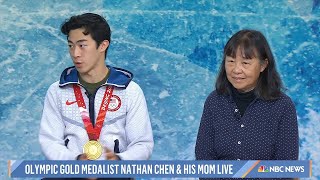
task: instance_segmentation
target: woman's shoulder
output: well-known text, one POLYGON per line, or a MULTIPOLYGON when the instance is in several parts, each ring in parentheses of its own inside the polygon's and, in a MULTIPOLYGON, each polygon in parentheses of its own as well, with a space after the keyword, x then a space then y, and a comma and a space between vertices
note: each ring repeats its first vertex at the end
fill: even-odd
POLYGON ((206 103, 215 103, 219 102, 228 101, 230 98, 230 96, 220 94, 215 90, 211 92, 208 96, 206 100, 206 103))
POLYGON ((292 100, 288 95, 283 92, 281 92, 278 99, 279 101, 284 102, 291 103, 292 101, 292 100))
POLYGON ((220 98, 220 95, 218 94, 216 90, 212 91, 208 96, 207 99, 215 99, 220 98))
POLYGON ((288 106, 293 107, 295 106, 293 101, 292 100, 288 95, 283 92, 282 91, 277 99, 276 98, 275 104, 277 104, 279 106, 288 106))

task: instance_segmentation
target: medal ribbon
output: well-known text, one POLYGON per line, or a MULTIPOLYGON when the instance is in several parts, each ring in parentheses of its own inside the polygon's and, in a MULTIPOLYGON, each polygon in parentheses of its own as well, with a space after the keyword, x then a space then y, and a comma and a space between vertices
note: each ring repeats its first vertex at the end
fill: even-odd
POLYGON ((76 85, 73 85, 74 92, 75 96, 80 112, 85 128, 88 134, 89 140, 93 140, 97 141, 99 139, 101 130, 103 126, 103 124, 108 108, 111 98, 114 88, 113 86, 107 86, 101 103, 100 108, 97 119, 96 120, 95 127, 93 127, 93 125, 90 120, 89 113, 86 107, 81 91, 80 86, 76 85))

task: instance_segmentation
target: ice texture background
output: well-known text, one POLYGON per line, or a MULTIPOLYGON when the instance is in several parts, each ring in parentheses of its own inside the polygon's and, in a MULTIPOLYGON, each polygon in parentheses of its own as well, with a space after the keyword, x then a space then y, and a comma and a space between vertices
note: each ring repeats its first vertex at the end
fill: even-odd
POLYGON ((112 30, 112 39, 106 62, 111 65, 127 69, 134 73, 134 80, 143 88, 149 108, 155 143, 152 159, 157 160, 164 159, 190 160, 194 159, 194 147, 204 101, 213 88, 216 75, 221 62, 223 47, 232 34, 243 28, 256 29, 265 34, 271 46, 277 62, 277 67, 287 88, 287 93, 296 105, 299 124, 300 146, 300 160, 313 160, 313 179, 320 179, 320 72, 320 0, 283 0, 277 1, 263 0, 259 1, 253 0, 242 1, 232 0, 201 0, 197 1, 187 0, 172 1, 144 0, 131 1, 127 0, 94 0, 71 0, 67 1, 49 0, 0 0, 0 104, 0 179, 7 179, 7 159, 44 159, 38 141, 39 125, 45 94, 49 86, 58 79, 64 68, 72 65, 68 52, 66 39, 59 29, 62 22, 70 16, 88 12, 101 13, 108 21, 112 30))

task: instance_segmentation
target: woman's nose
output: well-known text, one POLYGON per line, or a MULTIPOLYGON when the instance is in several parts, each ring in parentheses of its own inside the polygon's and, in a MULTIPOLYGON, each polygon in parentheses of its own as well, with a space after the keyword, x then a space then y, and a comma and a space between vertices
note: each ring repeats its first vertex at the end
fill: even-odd
POLYGON ((235 63, 235 65, 233 69, 233 72, 237 74, 241 73, 242 71, 242 67, 241 63, 235 63))

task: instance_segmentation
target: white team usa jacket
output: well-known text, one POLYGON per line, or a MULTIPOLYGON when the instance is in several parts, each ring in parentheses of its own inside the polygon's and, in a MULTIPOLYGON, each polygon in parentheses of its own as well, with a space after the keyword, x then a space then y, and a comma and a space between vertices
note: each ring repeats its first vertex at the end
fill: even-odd
MULTIPOLYGON (((105 147, 113 151, 115 144, 114 140, 118 139, 119 143, 119 151, 121 152, 116 154, 123 160, 146 160, 150 158, 154 145, 153 136, 148 111, 144 95, 139 85, 132 81, 133 74, 123 69, 107 66, 110 71, 109 77, 106 83, 99 88, 95 96, 94 105, 95 118, 97 118, 103 96, 106 89, 106 85, 111 85, 115 87, 113 93, 100 135, 99 142, 105 147)), ((71 67, 64 70, 59 81, 52 84, 48 90, 45 99, 39 134, 39 141, 43 152, 47 159, 54 160, 75 160, 79 154, 83 154, 83 146, 89 139, 74 95, 73 84, 79 84, 77 71, 75 67, 71 67)), ((86 106, 89 111, 89 99, 85 93, 85 89, 81 86, 81 90, 86 106)), ((105 159, 104 153, 99 159, 105 159)))

